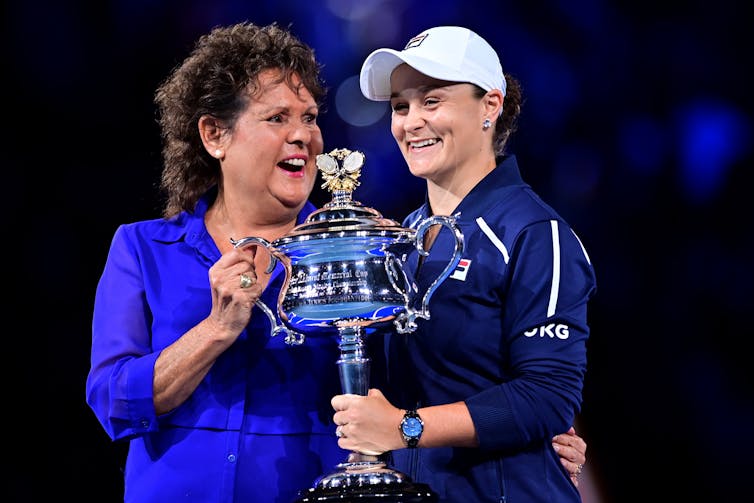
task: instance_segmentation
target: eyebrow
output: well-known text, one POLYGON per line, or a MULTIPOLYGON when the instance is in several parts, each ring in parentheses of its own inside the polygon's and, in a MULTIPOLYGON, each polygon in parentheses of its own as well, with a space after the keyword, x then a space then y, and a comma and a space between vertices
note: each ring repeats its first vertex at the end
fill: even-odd
MULTIPOLYGON (((449 87, 461 84, 464 82, 450 82, 450 83, 439 85, 441 84, 433 85, 426 85, 418 87, 417 89, 420 93, 425 94, 429 92, 437 89, 449 87)), ((390 96, 391 99, 399 97, 400 93, 393 92, 390 96)))
MULTIPOLYGON (((292 114, 292 108, 288 106, 282 105, 272 105, 260 110, 259 113, 264 116, 271 114, 277 114, 281 113, 286 114, 292 114)), ((303 113, 307 114, 314 113, 319 113, 319 108, 317 105, 313 105, 306 108, 303 113)))

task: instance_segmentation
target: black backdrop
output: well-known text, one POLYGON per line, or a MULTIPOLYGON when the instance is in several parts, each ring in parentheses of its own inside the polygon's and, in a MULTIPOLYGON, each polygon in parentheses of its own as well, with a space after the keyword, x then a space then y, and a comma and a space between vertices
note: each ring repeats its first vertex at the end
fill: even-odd
POLYGON ((522 81, 526 98, 520 130, 510 147, 519 157, 525 179, 572 224, 589 251, 598 274, 599 290, 591 309, 590 360, 579 429, 589 444, 589 470, 595 489, 584 497, 595 502, 676 501, 740 501, 748 493, 754 447, 754 406, 749 355, 754 278, 750 171, 752 158, 751 37, 741 7, 728 0, 700 2, 546 1, 517 2, 372 0, 244 2, 134 2, 124 0, 98 3, 5 2, 3 21, 5 148, 6 295, 12 305, 6 312, 6 454, 12 498, 17 501, 38 501, 47 493, 89 501, 121 500, 123 447, 111 443, 84 402, 84 382, 87 370, 93 293, 116 225, 159 215, 159 137, 151 95, 159 82, 188 52, 195 39, 213 26, 245 20, 288 25, 318 52, 330 90, 328 108, 321 121, 327 149, 345 146, 364 150, 368 160, 356 199, 398 220, 422 199, 422 184, 409 176, 388 132, 387 108, 360 100, 354 81, 364 57, 377 46, 399 47, 425 27, 457 23, 476 30, 499 49, 504 69, 522 81))

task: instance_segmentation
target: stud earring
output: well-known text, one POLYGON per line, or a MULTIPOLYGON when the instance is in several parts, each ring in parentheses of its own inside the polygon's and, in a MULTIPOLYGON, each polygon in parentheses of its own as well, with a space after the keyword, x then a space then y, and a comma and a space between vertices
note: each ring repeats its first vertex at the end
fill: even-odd
POLYGON ((492 123, 491 123, 490 119, 486 118, 483 122, 483 126, 482 124, 483 130, 486 130, 490 128, 492 123))
POLYGON ((214 156, 219 159, 223 156, 223 151, 220 149, 216 149, 214 153, 214 156))

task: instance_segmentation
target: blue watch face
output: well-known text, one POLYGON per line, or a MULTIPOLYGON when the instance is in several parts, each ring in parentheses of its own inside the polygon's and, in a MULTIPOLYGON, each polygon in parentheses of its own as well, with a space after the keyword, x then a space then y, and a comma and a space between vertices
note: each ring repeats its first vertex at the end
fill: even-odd
POLYGON ((423 427, 419 419, 413 417, 405 418, 402 429, 405 434, 410 437, 414 437, 422 433, 423 427))

